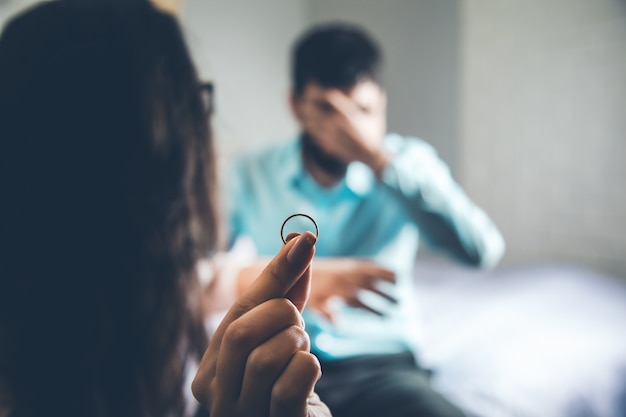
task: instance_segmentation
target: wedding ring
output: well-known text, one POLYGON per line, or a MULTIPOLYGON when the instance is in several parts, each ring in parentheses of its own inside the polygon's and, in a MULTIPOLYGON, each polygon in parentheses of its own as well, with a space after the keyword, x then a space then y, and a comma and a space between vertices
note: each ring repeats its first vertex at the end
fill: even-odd
POLYGON ((318 237, 319 233, 318 225, 312 217, 306 214, 300 213, 296 213, 286 218, 281 227, 280 233, 282 241, 286 244, 287 242, 284 236, 283 235, 285 226, 290 219, 300 216, 309 219, 313 224, 315 228, 316 239, 318 237))

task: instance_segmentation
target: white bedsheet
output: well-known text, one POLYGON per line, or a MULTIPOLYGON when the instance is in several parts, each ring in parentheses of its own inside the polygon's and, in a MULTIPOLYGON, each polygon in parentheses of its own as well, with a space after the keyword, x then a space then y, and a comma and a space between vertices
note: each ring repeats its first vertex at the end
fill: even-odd
POLYGON ((501 269, 483 272, 439 264, 419 263, 416 269, 417 296, 421 305, 424 324, 424 347, 420 357, 421 363, 435 371, 433 384, 472 416, 490 417, 509 416, 540 417, 622 417, 626 416, 626 282, 573 266, 554 265, 501 269))

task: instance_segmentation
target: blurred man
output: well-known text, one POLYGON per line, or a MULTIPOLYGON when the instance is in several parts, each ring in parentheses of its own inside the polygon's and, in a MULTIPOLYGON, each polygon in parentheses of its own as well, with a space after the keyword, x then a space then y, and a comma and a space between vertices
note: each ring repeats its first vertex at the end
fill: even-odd
MULTIPOLYGON (((284 219, 294 213, 305 213, 317 220, 320 229, 309 306, 305 312, 306 328, 311 340, 311 349, 320 359, 324 376, 318 383, 317 390, 336 416, 459 416, 463 413, 430 387, 427 372, 419 367, 419 315, 414 301, 413 268, 420 237, 465 264, 488 267, 497 263, 504 251, 504 243, 500 233, 484 213, 472 203, 452 178, 447 167, 425 141, 386 132, 386 95, 380 81, 381 54, 375 42, 361 29, 347 25, 327 25, 313 28, 296 43, 293 53, 291 108, 301 130, 297 137, 264 150, 246 155, 236 161, 229 177, 230 206, 228 210, 231 243, 244 238, 252 241, 259 256, 273 255, 282 243, 277 234, 284 219)), ((239 285, 243 289, 258 272, 258 265, 241 270, 239 285)))

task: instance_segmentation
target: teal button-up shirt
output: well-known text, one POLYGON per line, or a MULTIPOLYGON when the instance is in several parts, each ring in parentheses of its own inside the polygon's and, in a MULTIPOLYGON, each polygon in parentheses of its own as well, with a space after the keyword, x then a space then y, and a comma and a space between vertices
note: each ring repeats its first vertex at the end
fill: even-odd
MULTIPOLYGON (((420 336, 419 312, 416 306, 412 271, 421 237, 467 264, 493 266, 504 252, 504 242, 498 230, 481 209, 475 206, 452 178, 447 167, 437 156, 433 148, 420 139, 388 134, 384 144, 393 156, 379 180, 367 166, 358 162, 351 163, 343 180, 331 188, 322 187, 309 175, 302 162, 300 141, 296 139, 241 156, 234 162, 225 187, 230 238, 232 243, 245 235, 254 242, 258 256, 275 256, 283 243, 279 234, 283 221, 293 213, 305 213, 313 217, 319 225, 319 236, 316 246, 316 257, 357 257, 370 259, 396 272, 398 281, 390 290, 400 302, 393 304, 372 293, 364 292, 362 298, 384 314, 381 318, 364 310, 341 305, 337 321, 332 324, 313 310, 305 310, 306 329, 311 339, 312 351, 322 359, 342 358, 362 354, 395 353, 408 350, 418 351, 420 336)), ((303 222, 299 230, 311 230, 312 226, 306 219, 299 217, 288 223, 293 226, 303 222)))

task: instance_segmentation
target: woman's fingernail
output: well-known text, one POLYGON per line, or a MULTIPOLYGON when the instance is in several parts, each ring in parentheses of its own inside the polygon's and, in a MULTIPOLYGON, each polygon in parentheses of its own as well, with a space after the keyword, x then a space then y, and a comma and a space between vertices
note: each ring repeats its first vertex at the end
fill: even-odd
POLYGON ((291 264, 299 264, 308 258, 311 249, 316 242, 316 236, 310 232, 307 231, 299 237, 297 241, 294 245, 289 251, 287 255, 287 261, 291 264))

